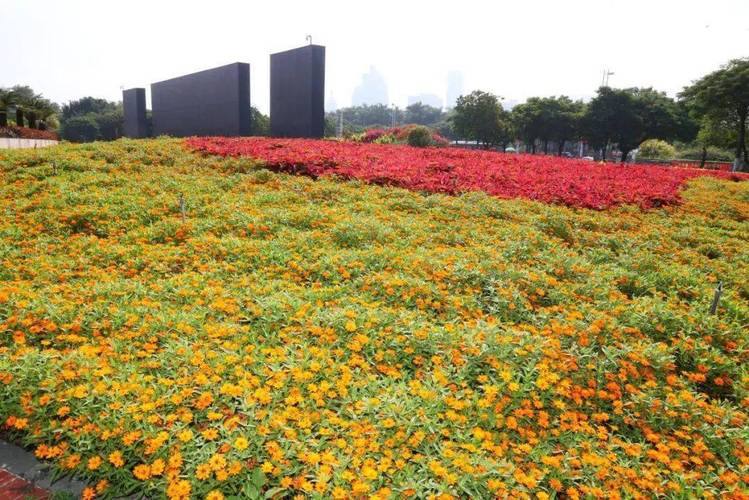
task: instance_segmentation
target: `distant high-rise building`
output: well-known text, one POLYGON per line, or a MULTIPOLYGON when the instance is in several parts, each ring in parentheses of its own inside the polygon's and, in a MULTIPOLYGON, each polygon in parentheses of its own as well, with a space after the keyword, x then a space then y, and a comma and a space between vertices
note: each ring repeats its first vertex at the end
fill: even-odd
POLYGON ((381 104, 388 105, 389 103, 387 86, 383 77, 373 65, 369 71, 363 75, 361 84, 355 88, 352 97, 352 105, 357 106, 365 104, 373 105, 374 104, 381 104))
POLYGON ((464 82, 463 73, 460 71, 449 71, 447 75, 447 83, 446 102, 445 106, 449 109, 454 107, 458 98, 463 94, 463 88, 464 82))
POLYGON ((425 105, 427 105, 438 108, 442 109, 442 99, 436 95, 432 94, 423 93, 421 94, 412 96, 408 96, 408 105, 411 105, 420 102, 425 105))

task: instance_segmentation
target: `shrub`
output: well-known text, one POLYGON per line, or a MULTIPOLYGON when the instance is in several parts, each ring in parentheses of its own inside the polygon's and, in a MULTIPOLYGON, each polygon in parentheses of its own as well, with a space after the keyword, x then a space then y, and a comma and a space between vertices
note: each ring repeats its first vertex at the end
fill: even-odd
POLYGON ((432 133, 430 129, 424 126, 416 126, 410 130, 407 137, 407 141, 410 146, 419 147, 426 147, 432 145, 432 133))
POLYGON ((95 118, 90 114, 75 116, 65 121, 61 134, 64 139, 74 142, 89 142, 97 140, 100 135, 99 127, 95 118))
POLYGON ((24 127, 10 126, 0 127, 0 137, 9 138, 39 139, 50 140, 59 140, 58 136, 55 132, 51 131, 32 129, 24 127))
POLYGON ((122 109, 117 109, 119 110, 96 114, 93 117, 97 125, 99 132, 99 138, 103 140, 114 140, 122 136, 124 131, 124 117, 122 109))
POLYGON ((649 139, 642 143, 639 148, 638 158, 653 159, 673 159, 676 155, 676 151, 674 147, 668 143, 664 141, 656 139, 649 139))
MULTIPOLYGON (((730 151, 711 146, 707 148, 707 154, 705 159, 708 161, 733 161, 735 155, 730 151)), ((679 159, 701 160, 702 158, 703 151, 701 147, 690 147, 690 148, 679 150, 677 154, 679 159)))

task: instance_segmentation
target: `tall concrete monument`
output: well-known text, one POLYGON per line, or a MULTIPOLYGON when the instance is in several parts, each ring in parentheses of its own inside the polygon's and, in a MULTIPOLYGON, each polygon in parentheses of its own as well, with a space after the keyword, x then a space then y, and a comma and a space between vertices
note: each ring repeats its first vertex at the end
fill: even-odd
POLYGON ((227 65, 151 84, 151 93, 154 136, 163 134, 180 137, 196 135, 213 136, 245 136, 250 134, 250 64, 237 62, 227 65))
POLYGON ((124 135, 125 137, 136 138, 143 138, 148 136, 148 130, 146 114, 146 100, 144 88, 133 88, 131 89, 123 90, 124 135))
POLYGON ((296 137, 319 138, 324 136, 324 114, 325 46, 310 45, 270 55, 271 72, 270 79, 270 121, 271 135, 278 137, 296 137))

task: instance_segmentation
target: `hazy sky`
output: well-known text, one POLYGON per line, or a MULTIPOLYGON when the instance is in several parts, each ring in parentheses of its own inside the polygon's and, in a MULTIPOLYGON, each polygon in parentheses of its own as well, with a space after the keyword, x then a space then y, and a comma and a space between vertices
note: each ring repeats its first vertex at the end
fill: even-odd
POLYGON ((350 104, 352 92, 371 65, 386 77, 391 102, 403 107, 409 94, 434 93, 444 98, 448 70, 463 71, 466 91, 477 89, 488 90, 515 101, 536 95, 591 96, 596 90, 605 66, 616 73, 609 78, 611 87, 652 86, 673 95, 688 83, 733 58, 749 56, 749 0, 629 0, 415 1, 284 1, 261 2, 214 0, 210 1, 0 0, 0 22, 3 27, 3 47, 0 51, 0 87, 26 83, 58 103, 88 95, 120 101, 122 87, 148 87, 153 82, 236 61, 251 63, 251 101, 266 113, 269 106, 269 54, 305 44, 305 36, 311 34, 315 43, 327 46, 326 97, 332 96, 340 107, 350 104))

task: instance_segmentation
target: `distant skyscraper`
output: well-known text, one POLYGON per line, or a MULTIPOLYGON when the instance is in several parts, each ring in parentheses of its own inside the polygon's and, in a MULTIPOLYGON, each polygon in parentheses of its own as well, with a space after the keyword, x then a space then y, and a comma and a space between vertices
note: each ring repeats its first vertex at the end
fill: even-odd
POLYGON ((380 104, 389 105, 388 92, 387 86, 381 74, 372 65, 369 72, 362 75, 362 81, 360 85, 355 88, 352 97, 352 105, 356 106, 366 104, 380 104))
POLYGON ((463 88, 464 82, 463 73, 460 71, 449 71, 447 75, 446 108, 450 109, 454 107, 457 100, 463 93, 463 88))
POLYGON ((421 102, 422 104, 431 106, 442 109, 442 99, 436 95, 432 94, 423 93, 421 94, 412 96, 408 96, 408 105, 415 104, 413 103, 421 102))

